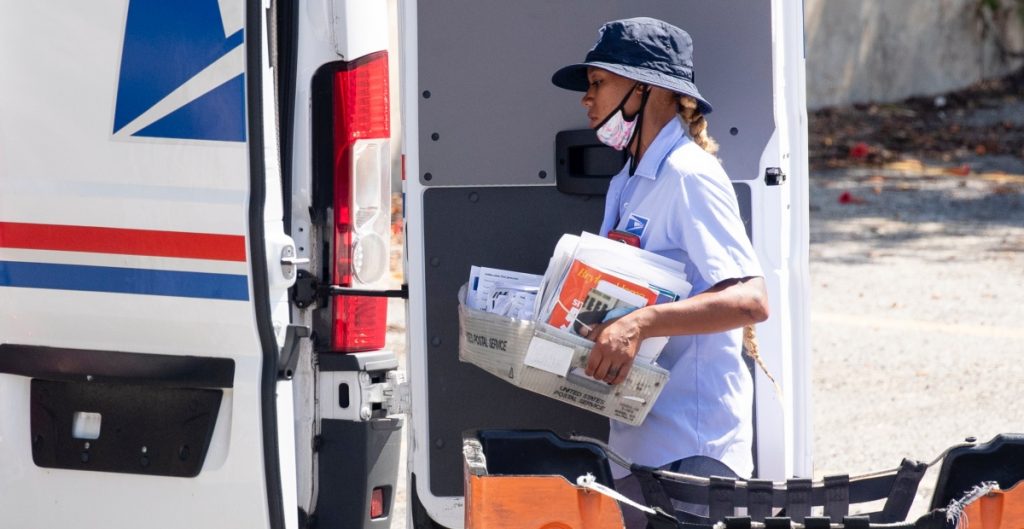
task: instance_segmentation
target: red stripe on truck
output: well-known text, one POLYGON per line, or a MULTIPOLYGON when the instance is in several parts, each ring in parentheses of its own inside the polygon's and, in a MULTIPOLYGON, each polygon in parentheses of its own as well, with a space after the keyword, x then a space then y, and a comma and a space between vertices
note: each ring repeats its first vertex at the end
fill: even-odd
POLYGON ((166 257, 246 262, 245 236, 218 234, 64 225, 0 222, 0 248, 11 248, 166 257))

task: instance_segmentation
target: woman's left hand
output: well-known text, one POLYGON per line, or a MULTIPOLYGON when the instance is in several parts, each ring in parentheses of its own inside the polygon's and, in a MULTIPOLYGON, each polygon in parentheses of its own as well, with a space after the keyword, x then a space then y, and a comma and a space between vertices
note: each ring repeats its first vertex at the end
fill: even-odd
POLYGON ((584 337, 595 342, 590 355, 586 368, 587 375, 610 384, 618 384, 624 381, 632 365, 642 339, 640 327, 633 318, 627 316, 607 323, 592 326, 584 337))

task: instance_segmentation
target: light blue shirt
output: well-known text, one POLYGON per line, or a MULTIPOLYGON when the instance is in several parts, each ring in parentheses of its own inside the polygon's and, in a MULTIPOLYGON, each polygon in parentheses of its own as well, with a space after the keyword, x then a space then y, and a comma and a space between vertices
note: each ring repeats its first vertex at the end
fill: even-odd
MULTIPOLYGON (((741 221, 733 186, 717 159, 687 137, 678 118, 666 123, 642 158, 633 177, 628 177, 628 164, 610 182, 601 236, 616 228, 639 235, 642 248, 684 263, 686 279, 693 287, 693 296, 724 280, 764 275, 741 221)), ((721 460, 742 477, 752 474, 752 412, 753 384, 742 355, 742 329, 720 333, 672 337, 657 361, 671 371, 669 381, 643 424, 635 427, 611 421, 610 447, 635 462, 656 467, 699 454, 721 460)), ((629 473, 615 467, 616 479, 629 473)))

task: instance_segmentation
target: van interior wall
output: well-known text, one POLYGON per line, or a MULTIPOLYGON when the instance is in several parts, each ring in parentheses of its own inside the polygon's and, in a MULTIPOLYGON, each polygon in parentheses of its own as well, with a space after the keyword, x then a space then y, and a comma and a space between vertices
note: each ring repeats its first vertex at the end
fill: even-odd
MULTIPOLYGON (((574 432, 605 439, 608 419, 519 389, 458 359, 457 293, 474 265, 542 274, 562 233, 598 232, 604 208, 604 196, 563 193, 554 185, 564 161, 555 152, 557 133, 586 129, 586 117, 579 95, 551 85, 551 74, 560 67, 581 60, 605 21, 642 14, 681 25, 693 36, 696 79, 715 107, 709 128, 722 147, 723 164, 749 205, 756 197, 750 189, 764 180, 761 159, 776 130, 773 75, 772 4, 768 2, 747 3, 658 0, 625 3, 617 1, 565 3, 541 1, 523 3, 489 2, 485 10, 472 0, 450 0, 417 9, 417 90, 405 99, 416 102, 418 129, 410 142, 418 141, 418 156, 406 182, 413 188, 411 201, 422 200, 422 219, 411 216, 408 222, 422 222, 423 286, 425 337, 409 336, 423 344, 422 350, 410 346, 411 366, 422 355, 428 413, 417 444, 428 461, 429 490, 435 497, 456 497, 464 491, 461 437, 466 430, 484 428, 551 429, 563 435, 574 432), (459 20, 458 31, 452 31, 452 20, 459 20)), ((410 284, 410 300, 416 299, 417 284, 410 284)), ((588 178, 607 180, 608 175, 590 174, 588 178)))
POLYGON ((862 102, 892 102, 913 96, 932 95, 962 88, 980 80, 999 77, 1024 65, 1021 59, 1003 60, 999 42, 1013 50, 1024 50, 1024 21, 1017 15, 1021 6, 1015 0, 1002 0, 1003 10, 992 17, 992 25, 983 22, 986 11, 981 0, 805 0, 805 18, 807 85, 807 104, 812 109, 862 102))

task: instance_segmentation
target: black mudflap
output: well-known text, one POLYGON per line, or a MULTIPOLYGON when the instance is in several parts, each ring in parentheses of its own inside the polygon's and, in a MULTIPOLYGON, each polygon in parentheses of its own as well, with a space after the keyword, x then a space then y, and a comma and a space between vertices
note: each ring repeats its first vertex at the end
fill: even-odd
POLYGON ((402 418, 382 418, 367 421, 321 420, 321 433, 318 439, 318 495, 312 528, 388 528, 391 524, 401 444, 402 418), (384 511, 382 516, 375 519, 370 518, 371 495, 375 488, 383 489, 384 511))

